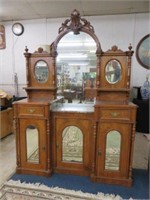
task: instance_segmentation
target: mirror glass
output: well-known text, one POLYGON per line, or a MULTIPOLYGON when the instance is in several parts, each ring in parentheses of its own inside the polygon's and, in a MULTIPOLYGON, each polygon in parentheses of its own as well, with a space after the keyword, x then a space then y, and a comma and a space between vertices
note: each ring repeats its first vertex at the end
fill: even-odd
POLYGON ((106 149, 105 166, 105 170, 119 170, 120 164, 120 157, 121 141, 121 135, 118 131, 114 130, 110 131, 107 135, 106 140, 106 149))
POLYGON ((113 59, 114 60, 110 60, 107 64, 105 70, 105 75, 106 79, 109 83, 114 84, 118 82, 121 78, 121 66, 119 62, 117 60, 113 59))
POLYGON ((83 136, 82 132, 78 127, 74 126, 68 126, 63 130, 62 137, 62 161, 67 162, 83 162, 83 136))
POLYGON ((27 157, 27 162, 35 163, 39 163, 39 138, 38 129, 34 126, 31 125, 27 127, 26 130, 26 145, 27 155, 26 153, 27 157))
POLYGON ((46 62, 42 60, 41 60, 37 62, 35 66, 35 72, 34 70, 35 78, 36 80, 41 83, 45 83, 48 79, 48 74, 49 70, 48 72, 48 66, 46 62))
POLYGON ((82 32, 79 33, 81 34, 76 35, 72 32, 69 32, 69 33, 62 37, 58 44, 57 48, 57 52, 58 54, 56 63, 57 67, 57 85, 58 89, 57 91, 57 95, 62 96, 67 100, 65 101, 71 103, 75 101, 79 103, 79 100, 84 100, 84 90, 86 87, 91 88, 91 89, 95 87, 96 73, 96 49, 97 51, 96 43, 92 37, 86 33, 82 32))

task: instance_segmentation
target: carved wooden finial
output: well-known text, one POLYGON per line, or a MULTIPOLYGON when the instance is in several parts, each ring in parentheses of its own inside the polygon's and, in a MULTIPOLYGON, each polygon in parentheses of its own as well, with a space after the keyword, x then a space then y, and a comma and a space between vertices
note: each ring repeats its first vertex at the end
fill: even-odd
POLYGON ((42 53, 43 52, 43 48, 41 47, 38 48, 38 53, 42 53))
POLYGON ((79 33, 83 27, 84 28, 87 29, 93 32, 94 34, 94 29, 92 25, 85 19, 80 17, 80 15, 79 10, 78 12, 75 8, 71 14, 71 18, 70 19, 66 19, 64 23, 62 23, 62 25, 59 29, 59 33, 60 33, 65 30, 71 30, 75 33, 73 34, 79 34, 79 33))
POLYGON ((112 51, 117 51, 118 49, 119 48, 115 45, 113 46, 112 47, 112 51))
POLYGON ((25 50, 25 52, 28 53, 28 49, 26 45, 25 50))
POLYGON ((131 42, 128 48, 131 52, 132 49, 131 42))
POLYGON ((71 25, 74 32, 74 34, 79 34, 79 29, 81 28, 80 23, 80 13, 75 9, 71 14, 71 21, 72 21, 71 25))

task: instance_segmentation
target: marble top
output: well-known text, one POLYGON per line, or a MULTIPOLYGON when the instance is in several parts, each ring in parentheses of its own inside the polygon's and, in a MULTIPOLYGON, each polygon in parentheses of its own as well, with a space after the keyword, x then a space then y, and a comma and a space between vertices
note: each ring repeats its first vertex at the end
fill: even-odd
POLYGON ((53 111, 60 112, 76 112, 85 113, 89 113, 94 112, 94 104, 79 104, 69 103, 71 104, 67 103, 63 103, 60 107, 57 107, 53 109, 53 111))

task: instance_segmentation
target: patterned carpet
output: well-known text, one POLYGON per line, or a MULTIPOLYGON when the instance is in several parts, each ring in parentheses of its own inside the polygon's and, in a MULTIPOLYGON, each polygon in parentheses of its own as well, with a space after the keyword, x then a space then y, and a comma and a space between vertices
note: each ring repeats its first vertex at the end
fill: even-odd
MULTIPOLYGON (((68 190, 61 188, 56 187, 52 188, 45 186, 46 185, 32 184, 20 183, 20 181, 16 181, 10 180, 1 187, 0 192, 0 199, 3 200, 49 200, 122 200, 122 198, 118 195, 109 194, 99 193, 97 195, 88 193, 84 193, 80 191, 68 190)), ((129 199, 132 200, 132 198, 129 199)))

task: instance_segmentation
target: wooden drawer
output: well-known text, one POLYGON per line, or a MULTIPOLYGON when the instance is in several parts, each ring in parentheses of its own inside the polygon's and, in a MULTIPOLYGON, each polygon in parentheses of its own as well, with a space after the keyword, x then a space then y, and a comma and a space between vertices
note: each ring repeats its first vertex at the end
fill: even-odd
POLYGON ((45 108, 44 110, 45 107, 44 106, 40 106, 26 105, 19 105, 18 108, 18 115, 27 115, 31 116, 29 115, 34 116, 39 116, 42 117, 40 116, 44 117, 45 115, 45 108))
POLYGON ((129 120, 131 116, 131 113, 129 109, 101 109, 100 112, 100 119, 118 119, 129 120))

